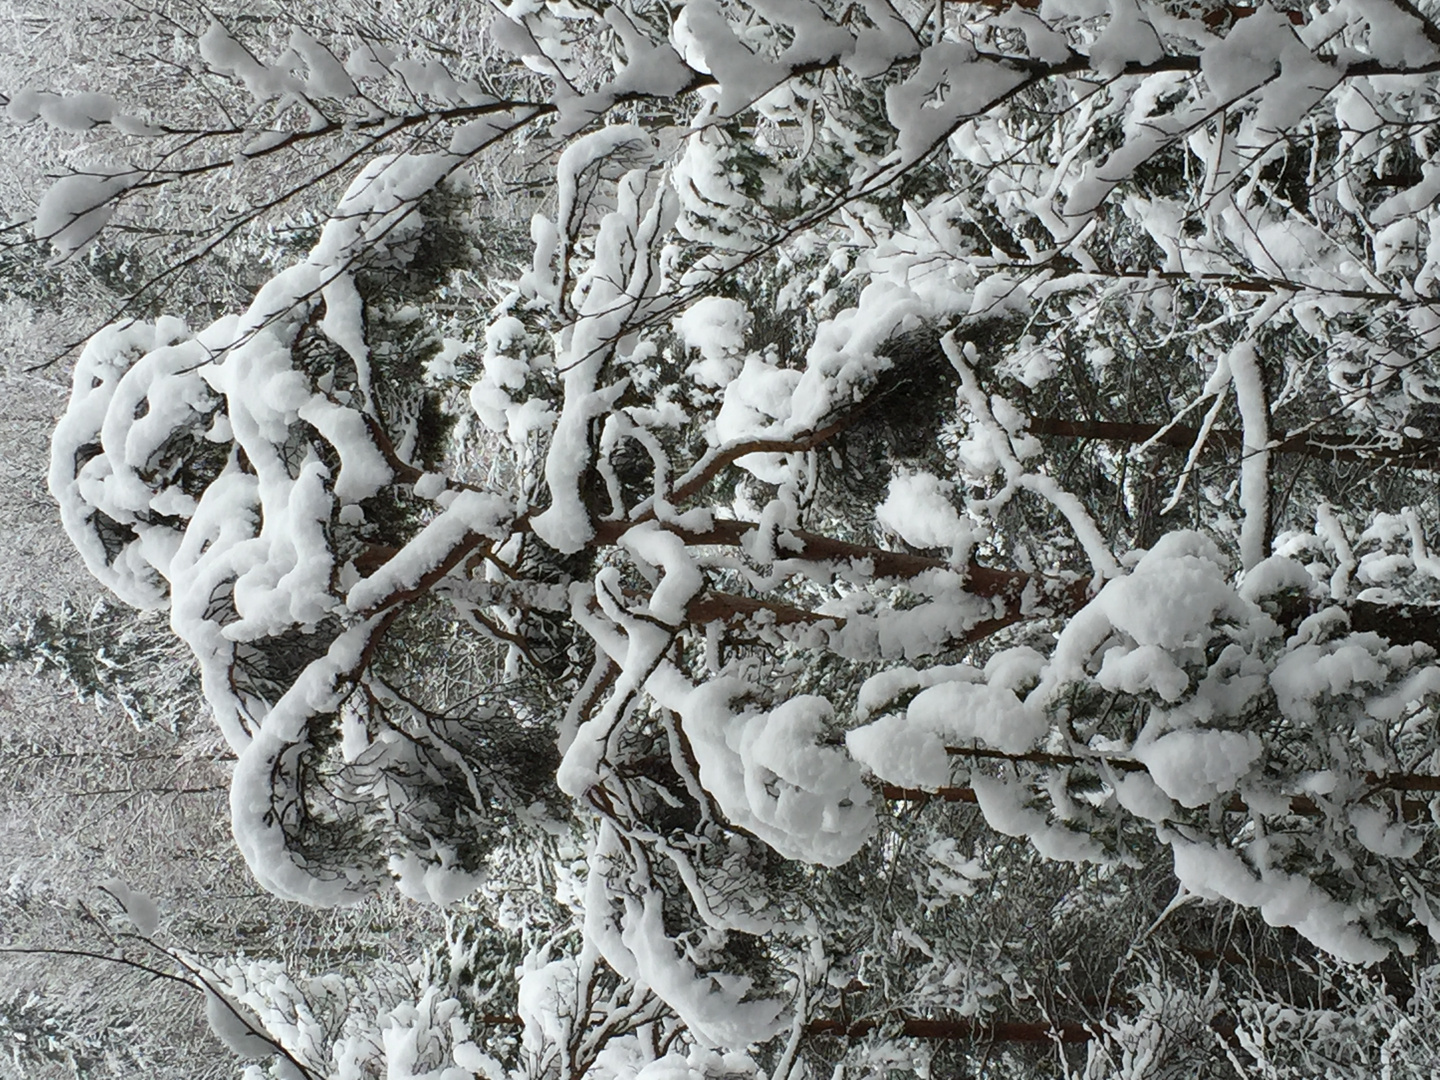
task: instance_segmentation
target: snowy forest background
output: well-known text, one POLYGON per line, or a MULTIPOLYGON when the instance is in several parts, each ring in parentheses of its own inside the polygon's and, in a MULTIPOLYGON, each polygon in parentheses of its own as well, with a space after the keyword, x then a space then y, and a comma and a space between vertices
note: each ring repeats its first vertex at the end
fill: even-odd
POLYGON ((652 0, 224 6, 0 3, 0 90, 4 95, 0 557, 0 1069, 13 1076, 645 1080, 861 1077, 1421 1077, 1440 1070, 1440 559, 1440 231, 1440 13, 1414 0, 1229 5, 1215 0, 652 0))

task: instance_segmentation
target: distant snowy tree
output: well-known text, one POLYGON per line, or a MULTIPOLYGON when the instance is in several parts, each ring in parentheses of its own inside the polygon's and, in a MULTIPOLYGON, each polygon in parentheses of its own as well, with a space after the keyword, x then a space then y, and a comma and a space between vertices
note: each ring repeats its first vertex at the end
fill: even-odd
POLYGON ((82 701, 117 705, 137 727, 156 724, 175 732, 196 719, 205 707, 191 660, 164 626, 129 611, 100 602, 86 615, 63 603, 58 611, 35 610, 11 627, 0 640, 0 664, 26 665, 33 673, 53 674, 65 680, 82 701))

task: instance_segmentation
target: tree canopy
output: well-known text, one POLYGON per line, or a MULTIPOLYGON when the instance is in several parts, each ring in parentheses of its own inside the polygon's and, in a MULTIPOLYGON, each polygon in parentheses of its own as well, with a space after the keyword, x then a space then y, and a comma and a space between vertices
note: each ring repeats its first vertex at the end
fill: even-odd
POLYGON ((339 906, 383 888, 464 912, 400 1001, 333 974, 302 985, 250 961, 182 960, 206 991, 216 1031, 275 1076, 700 1078, 965 1069, 1011 1076, 1310 1075, 1432 1055, 1410 1019, 1435 1006, 1440 773, 1440 569, 1433 474, 1440 462, 1439 23, 1411 0, 1241 6, 1195 0, 497 2, 484 11, 439 6, 408 28, 341 11, 324 27, 138 9, 185 57, 134 56, 163 86, 144 102, 113 88, 16 86, 9 119, 81 135, 95 156, 44 191, 28 227, 63 257, 94 260, 119 228, 137 265, 75 361, 71 401, 54 434, 49 487, 86 565, 123 602, 168 616, 198 663, 208 707, 233 751, 232 830, 252 874, 277 897, 339 906), (166 289, 248 261, 259 287, 235 305, 165 310, 166 289), (212 91, 212 106, 165 97, 187 80, 212 91))

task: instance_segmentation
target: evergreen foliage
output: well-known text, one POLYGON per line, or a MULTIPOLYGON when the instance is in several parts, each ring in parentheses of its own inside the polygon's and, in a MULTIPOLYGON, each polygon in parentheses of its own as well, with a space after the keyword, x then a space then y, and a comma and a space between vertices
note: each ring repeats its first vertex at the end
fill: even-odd
MULTIPOLYGON (((1395 1034, 1432 1017, 1440 935, 1440 613, 1433 474, 1440 461, 1434 135, 1440 23, 1409 0, 1329 0, 1306 9, 1220 5, 692 0, 683 4, 512 3, 475 20, 441 5, 387 40, 368 30, 185 25, 225 123, 142 118, 112 98, 17 90, 11 119, 145 142, 132 168, 65 174, 39 201, 33 231, 121 293, 131 316, 90 336, 54 439, 50 487, 88 568, 126 603, 167 616, 200 667, 204 696, 235 758, 230 801, 234 839, 258 883, 285 900, 349 906, 387 887, 447 911, 445 938, 405 963, 317 972, 157 943, 147 901, 121 888, 119 950, 150 949, 202 998, 215 1033, 260 1076, 624 1080, 913 1075, 1128 1077, 1426 1074, 1437 1067, 1429 1042, 1395 1034), (233 310, 159 315, 152 249, 107 246, 106 223, 194 218, 181 194, 242 160, 250 172, 196 249, 246 231, 269 278, 233 310), (360 167, 332 210, 315 210, 339 165, 360 167)), ((144 641, 64 611, 17 628, 0 658, 39 665, 144 717, 163 710, 124 668, 144 641)))
POLYGON ((118 706, 136 728, 155 726, 178 735, 199 718, 205 705, 191 659, 169 631, 155 619, 100 600, 85 614, 64 603, 55 611, 35 610, 11 625, 0 643, 0 664, 26 666, 36 674, 54 675, 67 682, 81 701, 118 706))

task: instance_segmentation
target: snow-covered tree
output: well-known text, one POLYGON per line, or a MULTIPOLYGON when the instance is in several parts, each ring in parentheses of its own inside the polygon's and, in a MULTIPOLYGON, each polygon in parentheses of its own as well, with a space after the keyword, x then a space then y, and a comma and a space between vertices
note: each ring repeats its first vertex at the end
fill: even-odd
MULTIPOLYGON (((354 163, 358 172, 301 257, 269 279, 240 312, 117 322, 89 339, 54 444, 50 485, 86 565, 125 602, 168 614, 200 665, 208 704, 236 755, 231 824, 252 872, 281 897, 343 905, 393 880, 406 895, 447 905, 483 890, 528 843, 556 876, 560 907, 516 976, 523 1055, 454 1058, 453 1068, 577 1077, 788 1075, 834 1061, 823 1040, 879 1033, 846 1060, 877 1073, 902 1061, 893 1037, 1057 1043, 1112 1041, 1094 1068, 1177 1069, 1143 1033, 1165 1023, 1242 1050, 1257 1021, 1218 1001, 1224 978, 1157 987, 1145 941, 1206 951, 1185 910, 1220 900, 1292 949, 1368 966, 1431 953, 1440 937, 1432 800, 1440 788, 1433 470, 1440 447, 1434 98, 1440 27, 1410 0, 1243 7, 1195 2, 933 4, 690 0, 686 4, 499 4, 483 23, 456 19, 453 62, 383 46, 361 29, 239 32, 217 20, 193 35, 206 80, 230 79, 244 119, 182 127, 106 96, 16 90, 10 117, 132 140, 129 164, 63 176, 38 202, 33 231, 64 255, 82 251, 110 221, 161 219, 159 199, 285 154, 332 153, 273 193, 277 205, 354 163), (1133 936, 1118 950, 976 933, 973 913, 1036 900, 1133 936), (523 258, 500 212, 518 175, 537 204, 523 258), (907 815, 944 802, 949 825, 903 826, 907 815)), ((460 1014, 421 989, 387 1053, 441 1071, 417 1040, 460 1014)))
POLYGON ((203 713, 203 700, 188 655, 157 620, 135 617, 134 613, 102 602, 85 615, 62 603, 58 611, 37 610, 29 612, 0 639, 0 664, 23 665, 35 673, 56 675, 68 682, 80 700, 93 702, 97 707, 112 702, 137 726, 157 724, 175 732, 203 713))

